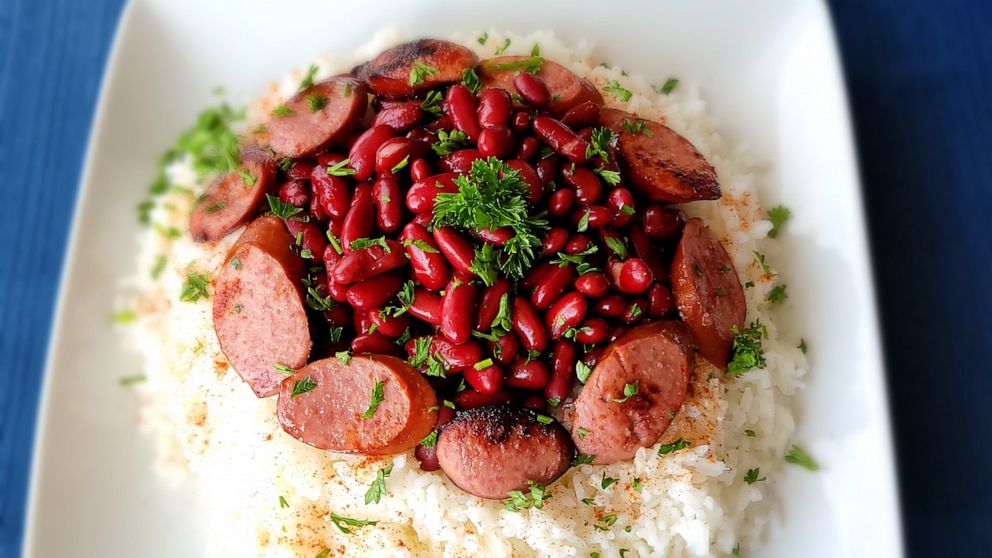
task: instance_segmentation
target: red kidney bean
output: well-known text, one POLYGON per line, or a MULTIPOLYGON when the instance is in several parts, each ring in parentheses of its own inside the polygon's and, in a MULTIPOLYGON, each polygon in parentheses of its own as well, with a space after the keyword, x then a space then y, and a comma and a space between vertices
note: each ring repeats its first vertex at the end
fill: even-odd
POLYGON ((531 120, 530 115, 524 111, 518 111, 512 116, 511 127, 515 132, 523 132, 530 126, 531 120))
POLYGON ((591 368, 594 368, 601 358, 603 353, 605 349, 604 347, 596 347, 591 350, 585 352, 581 357, 581 361, 587 366, 591 368))
POLYGON ((475 275, 469 273, 465 273, 458 269, 453 269, 452 274, 453 279, 455 279, 464 283, 468 283, 471 282, 477 278, 475 275))
POLYGON ((548 404, 542 396, 535 394, 529 394, 520 399, 519 404, 522 407, 540 413, 546 413, 548 404))
POLYGON ((376 331, 393 338, 400 337, 409 326, 410 322, 409 315, 405 313, 398 316, 382 315, 380 309, 373 309, 369 311, 369 317, 376 326, 376 331))
POLYGON ((335 152, 327 152, 317 156, 317 164, 324 167, 333 166, 338 164, 346 159, 345 155, 335 152))
POLYGON ((403 133, 411 129, 424 119, 426 115, 426 111, 421 108, 419 101, 407 101, 393 104, 380 110, 372 121, 371 126, 385 125, 390 127, 397 133, 403 133))
POLYGON ((502 365, 508 365, 516 358, 519 348, 519 340, 513 332, 508 332, 500 337, 496 343, 490 342, 490 351, 495 361, 502 365))
POLYGON ((638 298, 628 302, 621 318, 624 323, 630 324, 640 321, 646 317, 646 313, 648 310, 648 304, 646 300, 642 298, 638 298))
POLYGON ((309 186, 302 180, 289 180, 280 185, 278 192, 278 196, 281 201, 295 207, 306 207, 310 200, 309 186))
POLYGON ((549 229, 542 241, 543 255, 549 256, 562 250, 567 242, 568 238, 568 232, 565 228, 556 226, 549 229))
POLYGON ((403 213, 403 204, 399 182, 395 175, 386 174, 379 177, 373 185, 373 201, 377 210, 376 221, 379 229, 386 233, 395 232, 401 224, 403 213))
POLYGON ((415 223, 423 227, 428 228, 432 226, 433 218, 433 213, 427 212, 429 213, 414 214, 410 222, 415 223))
POLYGON ((424 128, 431 133, 435 133, 442 129, 449 131, 453 129, 454 125, 451 118, 446 114, 444 114, 432 122, 428 123, 424 128))
POLYGON ((520 72, 514 77, 512 82, 514 87, 527 104, 540 108, 545 106, 551 101, 551 95, 547 86, 544 81, 532 74, 525 72, 520 72))
POLYGON ((374 230, 376 215, 375 206, 373 201, 371 185, 364 183, 356 186, 352 199, 352 204, 345 217, 341 232, 341 243, 345 252, 350 251, 352 242, 357 239, 370 237, 374 230))
POLYGON ((546 187, 554 181, 558 168, 558 156, 553 156, 549 157, 541 157, 534 165, 539 178, 546 187))
POLYGON ((533 290, 531 300, 537 309, 544 310, 550 307, 562 294, 575 277, 575 269, 571 264, 563 265, 555 265, 538 281, 533 290))
POLYGON ((570 328, 576 327, 585 317, 587 310, 587 303, 585 297, 579 292, 572 291, 559 298, 548 310, 545 316, 545 322, 552 339, 558 339, 570 328))
POLYGON ((607 197, 607 205, 613 213, 612 226, 620 229, 625 228, 633 218, 635 208, 634 205, 634 196, 628 189, 620 187, 612 190, 607 197))
POLYGON ((546 349, 548 340, 546 331, 536 310, 527 299, 521 296, 516 296, 512 303, 511 320, 514 330, 517 334, 523 347, 529 351, 537 351, 542 352, 546 349))
POLYGON ((333 276, 336 283, 347 284, 357 282, 379 274, 387 272, 408 264, 402 246, 398 241, 386 240, 388 249, 378 245, 352 251, 344 255, 336 264, 333 276))
POLYGON ((543 195, 544 186, 533 167, 525 161, 515 159, 505 161, 506 166, 516 170, 519 174, 521 179, 527 184, 529 192, 528 201, 531 205, 536 205, 543 195))
POLYGON ((492 365, 479 369, 473 366, 463 369, 463 376, 468 384, 479 393, 489 395, 495 393, 501 389, 503 384, 503 371, 501 367, 497 365, 492 365))
POLYGON ((328 243, 327 238, 321 229, 311 222, 305 222, 289 219, 284 221, 288 231, 293 237, 299 248, 300 255, 306 260, 318 263, 322 263, 325 250, 328 243))
POLYGON ((347 290, 347 302, 356 308, 366 310, 382 306, 399 292, 405 281, 405 277, 395 272, 379 275, 353 285, 347 290))
POLYGON ((511 366, 504 381, 505 385, 515 388, 537 390, 543 389, 547 383, 550 375, 546 364, 539 360, 532 360, 528 361, 523 358, 518 358, 511 366))
POLYGON ((450 270, 433 237, 426 228, 416 223, 410 223, 405 226, 401 235, 403 247, 409 259, 414 280, 429 290, 436 291, 444 287, 450 279, 450 270))
POLYGON ((632 227, 630 230, 630 236, 631 244, 634 248, 635 255, 646 263, 651 270, 656 281, 668 281, 669 273, 667 266, 661 254, 648 237, 646 233, 638 227, 632 227))
POLYGON ((477 295, 476 288, 469 283, 464 283, 454 280, 448 285, 442 298, 440 333, 454 343, 459 344, 466 342, 471 336, 473 324, 473 317, 477 295))
POLYGON ((477 114, 480 125, 484 128, 506 125, 510 120, 512 113, 512 103, 510 95, 505 90, 497 88, 491 88, 482 92, 480 96, 477 114))
POLYGON ((357 335, 366 335, 370 333, 374 324, 367 313, 368 312, 353 312, 353 326, 357 335))
POLYGON ((322 313, 328 324, 332 326, 346 327, 353 323, 353 314, 350 306, 346 304, 334 304, 331 309, 322 313))
POLYGON ((616 326, 610 330, 607 340, 610 343, 612 343, 624 335, 628 330, 628 328, 624 326, 616 326))
POLYGON ((594 317, 583 322, 577 330, 575 337, 575 342, 586 344, 596 344, 606 339, 610 328, 608 323, 603 318, 594 317))
POLYGON ((344 217, 351 206, 351 194, 348 181, 343 177, 327 175, 327 166, 319 165, 312 170, 310 178, 313 189, 312 204, 316 204, 323 213, 335 219, 340 219, 344 217))
POLYGON ((620 271, 619 278, 617 285, 620 291, 629 294, 638 294, 647 290, 650 286, 654 279, 652 272, 646 263, 639 258, 630 258, 624 262, 620 271))
POLYGON ((651 318, 662 318, 666 317, 674 312, 674 304, 672 294, 666 286, 656 282, 649 290, 648 295, 648 313, 651 318))
POLYGON ((394 356, 402 356, 402 348, 395 344, 391 338, 377 331, 372 332, 372 333, 355 337, 351 343, 351 349, 353 353, 358 354, 364 353, 383 354, 394 356))
POLYGON ((593 205, 584 209, 580 208, 573 211, 571 218, 572 222, 577 225, 588 213, 587 222, 588 229, 595 230, 607 226, 610 222, 612 218, 612 213, 609 208, 601 205, 593 205))
MULTIPOLYGON (((576 134, 581 138, 586 141, 591 141, 592 133, 592 127, 586 127, 577 131, 576 134)), ((602 156, 596 156, 600 158, 602 156)))
POLYGON ((548 203, 548 214, 553 217, 561 217, 568 214, 571 210, 576 200, 576 194, 574 190, 569 188, 562 188, 553 192, 549 198, 548 203))
POLYGON ((349 151, 349 166, 355 170, 354 179, 360 181, 364 181, 371 177, 375 169, 376 153, 382 144, 395 136, 395 131, 390 126, 380 125, 369 128, 356 139, 349 151))
MULTIPOLYGON (((535 137, 526 137, 521 140, 517 151, 516 158, 522 160, 528 160, 532 158, 537 154, 539 147, 539 143, 535 137)), ((546 184, 544 179, 538 172, 538 177, 541 179, 542 183, 546 184)))
POLYGON ((375 171, 379 177, 394 174, 393 169, 402 164, 405 159, 407 165, 411 159, 425 157, 425 143, 402 137, 394 137, 383 142, 376 152, 375 165, 375 171))
POLYGON ((478 149, 481 154, 486 157, 495 157, 504 158, 513 152, 515 146, 512 132, 507 126, 493 126, 495 127, 485 128, 479 133, 478 142, 478 149))
POLYGON ((587 251, 594 245, 592 240, 587 235, 580 233, 573 233, 570 237, 565 246, 565 253, 571 255, 575 255, 587 251))
POLYGON ((431 351, 436 353, 450 368, 459 368, 472 367, 483 359, 483 352, 481 347, 476 341, 469 341, 464 343, 458 344, 453 343, 444 337, 436 335, 432 338, 431 351))
POLYGON ((614 318, 621 316, 624 312, 626 307, 626 303, 621 295, 617 294, 608 294, 593 302, 593 310, 597 313, 601 315, 614 318))
POLYGON ((658 205, 652 204, 645 208, 640 216, 644 231, 651 239, 660 241, 671 240, 678 236, 687 220, 685 213, 678 209, 668 208, 658 205))
POLYGON ((623 261, 615 257, 609 256, 604 267, 604 270, 612 286, 618 290, 620 290, 618 286, 621 271, 623 267, 623 261))
POLYGON ((598 298, 606 294, 609 289, 610 284, 606 276, 600 272, 592 272, 582 275, 573 282, 576 290, 585 295, 594 298, 598 298))
POLYGON ((522 289, 529 289, 535 287, 547 272, 557 265, 549 262, 543 262, 537 266, 531 269, 520 282, 519 287, 522 289))
POLYGON ((474 249, 469 242, 451 227, 439 227, 434 230, 433 237, 440 251, 451 265, 454 269, 470 275, 475 276, 471 269, 475 254, 474 249))
POLYGON ((589 205, 595 203, 600 199, 602 192, 602 186, 597 176, 590 169, 583 167, 576 167, 572 169, 570 164, 562 168, 562 176, 566 184, 570 185, 575 189, 577 201, 583 205, 589 205))
POLYGON ((406 198, 406 205, 411 212, 416 214, 429 213, 433 211, 437 194, 442 192, 451 193, 458 193, 458 188, 453 181, 458 175, 454 173, 444 173, 430 176, 424 181, 415 182, 407 191, 406 198))
POLYGON ((453 152, 446 157, 440 159, 440 165, 441 169, 447 172, 462 174, 467 174, 470 170, 474 161, 485 159, 480 151, 476 149, 460 149, 453 152))
POLYGON ((504 405, 510 403, 512 398, 509 392, 505 390, 500 390, 491 394, 482 394, 473 390, 465 390, 456 394, 453 398, 453 402, 459 409, 464 410, 485 406, 504 405))
POLYGON ((507 225, 494 230, 486 229, 477 229, 472 231, 474 237, 482 241, 497 246, 503 246, 514 236, 513 229, 507 225))
POLYGON ((333 278, 337 263, 342 257, 330 243, 324 250, 324 263, 326 271, 327 292, 336 302, 345 302, 347 299, 347 285, 337 283, 333 278))
POLYGON ((292 180, 308 180, 315 166, 309 162, 301 160, 294 160, 286 171, 286 177, 292 180))
POLYGON ((451 119, 455 127, 465 133, 470 141, 474 141, 479 137, 480 127, 477 115, 477 109, 476 98, 466 86, 461 84, 456 84, 449 87, 444 104, 444 111, 451 119))
POLYGON ((498 314, 499 310, 500 301, 503 296, 509 296, 511 285, 507 279, 500 277, 495 281, 493 285, 485 288, 480 297, 475 320, 475 329, 479 331, 486 332, 490 330, 492 323, 498 314))
POLYGON ((565 400, 570 394, 575 374, 575 366, 577 358, 577 350, 574 344, 567 340, 558 340, 552 349, 551 362, 551 377, 544 391, 545 398, 550 402, 552 406, 556 406, 565 400))
POLYGON ((420 468, 422 471, 431 472, 440 470, 440 465, 437 456, 437 450, 436 446, 426 447, 422 445, 418 445, 415 449, 415 457, 420 463, 420 468))
POLYGON ((532 128, 537 136, 557 153, 566 157, 574 163, 584 163, 588 161, 587 151, 590 143, 580 138, 574 131, 559 121, 548 116, 539 116, 533 119, 532 128))
POLYGON ((562 116, 561 122, 573 129, 581 128, 598 124, 600 119, 600 106, 592 101, 586 101, 573 107, 562 116))
POLYGON ((410 170, 411 180, 415 182, 425 181, 432 173, 429 163, 424 159, 415 159, 410 165, 410 170))
POLYGON ((414 298, 408 312, 413 316, 432 325, 440 325, 441 321, 441 297, 431 292, 424 289, 415 289, 414 298))

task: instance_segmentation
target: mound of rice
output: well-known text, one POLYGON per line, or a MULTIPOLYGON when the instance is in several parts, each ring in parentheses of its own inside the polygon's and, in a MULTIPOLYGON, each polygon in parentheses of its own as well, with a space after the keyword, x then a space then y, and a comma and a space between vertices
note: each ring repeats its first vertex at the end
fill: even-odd
MULTIPOLYGON (((174 482, 197 482, 204 510, 208 557, 254 556, 275 557, 350 556, 604 556, 705 556, 729 554, 756 541, 767 523, 773 503, 768 493, 771 480, 746 484, 745 472, 756 468, 773 480, 795 427, 789 403, 808 367, 795 337, 781 338, 765 300, 774 279, 755 259, 754 251, 774 255, 777 251, 756 192, 755 178, 742 153, 731 151, 713 129, 697 88, 683 83, 672 95, 659 95, 644 78, 596 64, 589 45, 567 46, 548 32, 516 37, 490 31, 484 45, 467 35, 458 39, 487 59, 509 38, 508 54, 527 54, 536 42, 544 55, 603 86, 614 79, 634 94, 626 104, 605 93, 607 103, 665 123, 688 138, 716 168, 724 194, 720 201, 686 204, 688 214, 703 217, 726 246, 744 282, 754 282, 746 291, 749 321, 758 319, 767 326, 768 337, 763 343, 768 365, 727 381, 697 369, 692 395, 662 443, 684 436, 691 446, 659 457, 657 447, 641 450, 632 463, 576 467, 549 487, 550 499, 541 510, 505 511, 502 502, 480 500, 453 486, 441 472, 423 473, 411 453, 378 460, 338 455, 311 448, 283 433, 275 417, 275 398, 257 400, 221 354, 212 325, 210 299, 182 302, 179 295, 188 272, 213 273, 236 234, 215 245, 195 244, 186 234, 176 239, 160 233, 164 226, 186 231, 192 203, 208 184, 183 160, 167 169, 172 183, 183 187, 159 198, 151 216, 155 225, 139 238, 138 272, 128 283, 127 305, 140 316, 127 330, 127 342, 143 355, 147 380, 140 389, 145 399, 143 423, 159 442, 157 470, 174 482), (387 493, 379 504, 365 505, 364 496, 378 469, 392 462, 387 493), (332 515, 379 522, 373 526, 349 527, 345 534, 330 520, 332 515), (167 262, 156 280, 147 273, 162 256, 167 262), (619 479, 604 489, 603 477, 619 479)), ((318 78, 342 72, 402 39, 397 31, 384 31, 353 55, 317 58, 318 78)), ((296 91, 305 64, 249 104, 244 131, 263 123, 272 108, 296 91)))

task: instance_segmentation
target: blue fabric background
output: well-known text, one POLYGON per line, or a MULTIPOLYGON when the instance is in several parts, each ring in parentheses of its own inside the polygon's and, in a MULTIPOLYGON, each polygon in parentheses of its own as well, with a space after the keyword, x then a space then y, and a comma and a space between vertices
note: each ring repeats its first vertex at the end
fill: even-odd
MULTIPOLYGON (((972 557, 992 553, 992 446, 988 430, 992 417, 992 193, 992 3, 988 0, 835 0, 831 4, 845 66, 856 125, 884 333, 895 427, 907 547, 911 556, 972 557)), ((0 198, 3 208, 0 235, 0 558, 19 556, 35 418, 45 354, 71 212, 101 76, 123 0, 0 0, 0 198)))

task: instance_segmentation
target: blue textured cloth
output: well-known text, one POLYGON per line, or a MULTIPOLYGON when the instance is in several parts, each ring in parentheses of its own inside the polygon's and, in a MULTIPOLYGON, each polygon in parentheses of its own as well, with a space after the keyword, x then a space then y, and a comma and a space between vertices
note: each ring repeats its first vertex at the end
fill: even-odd
MULTIPOLYGON (((845 66, 858 138, 890 378, 907 546, 911 556, 978 557, 992 553, 992 485, 987 478, 992 456, 987 427, 992 420, 992 317, 992 17, 990 0, 839 0, 831 2, 845 66)), ((100 80, 123 0, 0 0, 0 194, 5 211, 0 223, 0 509, 0 558, 20 555, 27 482, 43 364, 72 207, 100 80)))

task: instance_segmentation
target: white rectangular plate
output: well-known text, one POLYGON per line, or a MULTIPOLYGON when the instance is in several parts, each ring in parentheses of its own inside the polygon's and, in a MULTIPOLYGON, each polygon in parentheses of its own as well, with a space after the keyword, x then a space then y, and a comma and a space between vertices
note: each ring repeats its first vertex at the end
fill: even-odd
POLYGON ((508 0, 497 2, 354 2, 335 6, 325 0, 210 2, 199 0, 149 0, 132 3, 123 17, 107 71, 79 199, 49 359, 34 465, 25 555, 42 558, 59 556, 144 557, 201 556, 203 534, 196 529, 195 486, 172 492, 151 474, 151 445, 138 434, 134 394, 117 386, 117 377, 137 371, 137 359, 121 352, 119 339, 106 323, 119 280, 131 273, 136 222, 133 211, 152 176, 156 156, 210 99, 210 89, 223 84, 231 99, 245 99, 260 92, 266 83, 323 51, 350 52, 383 25, 400 24, 412 35, 447 35, 493 27, 518 32, 551 28, 567 41, 591 40, 602 58, 661 82, 670 74, 698 84, 731 144, 744 143, 771 168, 761 195, 768 206, 783 202, 794 210, 777 264, 789 284, 790 299, 782 314, 783 326, 809 339, 812 372, 800 402, 798 440, 824 465, 816 474, 792 466, 773 484, 780 505, 764 548, 748 549, 748 556, 896 557, 902 555, 888 416, 866 239, 846 102, 827 9, 819 0, 753 0, 637 1, 621 3, 508 0))

